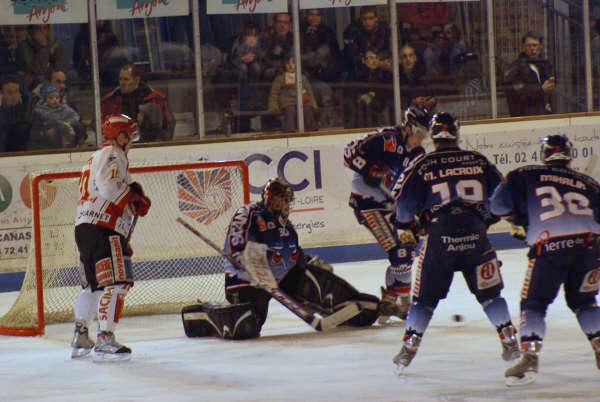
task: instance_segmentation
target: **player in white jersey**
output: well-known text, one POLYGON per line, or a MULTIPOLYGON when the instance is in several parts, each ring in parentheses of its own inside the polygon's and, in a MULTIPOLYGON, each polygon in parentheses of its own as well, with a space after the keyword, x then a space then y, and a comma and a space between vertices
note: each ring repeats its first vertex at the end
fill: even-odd
POLYGON ((124 299, 128 291, 134 285, 130 258, 132 254, 129 244, 129 239, 136 216, 145 216, 148 212, 151 204, 150 200, 144 193, 140 184, 133 182, 130 176, 127 154, 132 144, 138 137, 137 125, 130 117, 123 115, 112 115, 107 117, 103 124, 102 133, 106 141, 88 160, 82 171, 79 182, 80 198, 78 202, 75 232, 75 239, 80 255, 80 277, 82 289, 75 301, 75 331, 72 343, 72 358, 88 355, 94 348, 94 361, 128 360, 131 356, 131 349, 115 341, 114 331, 124 305, 124 299), (88 337, 88 326, 97 314, 99 325, 96 344, 88 337))

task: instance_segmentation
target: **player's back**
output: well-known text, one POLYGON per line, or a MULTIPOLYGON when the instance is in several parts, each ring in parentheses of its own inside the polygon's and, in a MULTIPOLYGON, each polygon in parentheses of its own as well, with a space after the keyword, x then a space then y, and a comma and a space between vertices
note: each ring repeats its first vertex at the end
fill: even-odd
POLYGON ((526 213, 528 225, 527 238, 528 244, 533 244, 537 241, 554 237, 567 236, 585 233, 600 233, 600 225, 597 220, 600 214, 600 187, 594 179, 565 166, 547 165, 529 165, 518 169, 512 172, 507 176, 517 212, 526 213))
POLYGON ((424 210, 428 210, 434 213, 445 205, 455 201, 463 201, 467 203, 487 205, 489 197, 501 178, 500 172, 480 153, 454 147, 431 152, 416 160, 412 167, 406 171, 404 177, 399 182, 399 204, 404 205, 418 213, 424 210))

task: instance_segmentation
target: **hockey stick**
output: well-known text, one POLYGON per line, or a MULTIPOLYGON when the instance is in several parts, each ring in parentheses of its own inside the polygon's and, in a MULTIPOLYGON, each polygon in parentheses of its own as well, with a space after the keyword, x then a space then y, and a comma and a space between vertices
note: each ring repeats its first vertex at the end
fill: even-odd
POLYGON ((322 317, 306 309, 294 299, 278 287, 277 283, 266 260, 266 245, 252 242, 246 246, 248 252, 244 253, 245 264, 243 266, 239 263, 229 254, 225 253, 222 249, 200 232, 183 220, 179 216, 176 220, 183 226, 202 240, 214 250, 218 253, 226 258, 235 266, 249 273, 252 278, 258 283, 258 285, 288 309, 316 330, 319 331, 325 331, 335 327, 359 314, 362 309, 358 302, 352 302, 338 311, 326 317, 322 317))

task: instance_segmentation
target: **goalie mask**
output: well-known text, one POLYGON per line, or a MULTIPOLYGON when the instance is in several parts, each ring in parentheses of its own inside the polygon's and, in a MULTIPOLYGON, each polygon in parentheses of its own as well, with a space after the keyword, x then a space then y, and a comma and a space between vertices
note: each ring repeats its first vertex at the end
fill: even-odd
POLYGON ((544 164, 548 164, 567 165, 571 162, 572 156, 571 157, 572 144, 565 134, 556 134, 544 137, 541 142, 541 159, 544 164))
POLYGON ((287 221, 290 211, 290 205, 294 198, 293 190, 290 185, 280 178, 269 179, 264 188, 262 194, 262 200, 266 208, 276 217, 280 217, 287 221))

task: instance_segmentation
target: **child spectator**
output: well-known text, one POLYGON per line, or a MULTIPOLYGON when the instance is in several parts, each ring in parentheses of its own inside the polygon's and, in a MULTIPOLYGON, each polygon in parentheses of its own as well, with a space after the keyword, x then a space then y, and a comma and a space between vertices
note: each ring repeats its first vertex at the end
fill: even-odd
MULTIPOLYGON (((296 128, 296 120, 297 115, 296 110, 296 70, 294 58, 291 56, 284 57, 284 71, 275 78, 272 85, 268 105, 269 111, 276 112, 283 112, 283 131, 288 132, 293 132, 296 128)), ((303 73, 302 78, 302 96, 304 116, 305 131, 314 131, 318 130, 316 118, 317 103, 307 77, 303 73)))
POLYGON ((51 84, 44 84, 40 89, 41 100, 35 107, 33 113, 31 135, 29 140, 28 149, 57 149, 77 146, 84 137, 85 130, 80 122, 78 113, 68 105, 61 103, 61 97, 58 88, 51 84))
POLYGON ((262 64, 263 50, 260 38, 260 29, 255 25, 251 23, 245 25, 239 37, 235 42, 232 48, 231 55, 232 61, 238 71, 238 76, 241 81, 259 81, 262 71, 262 64))

